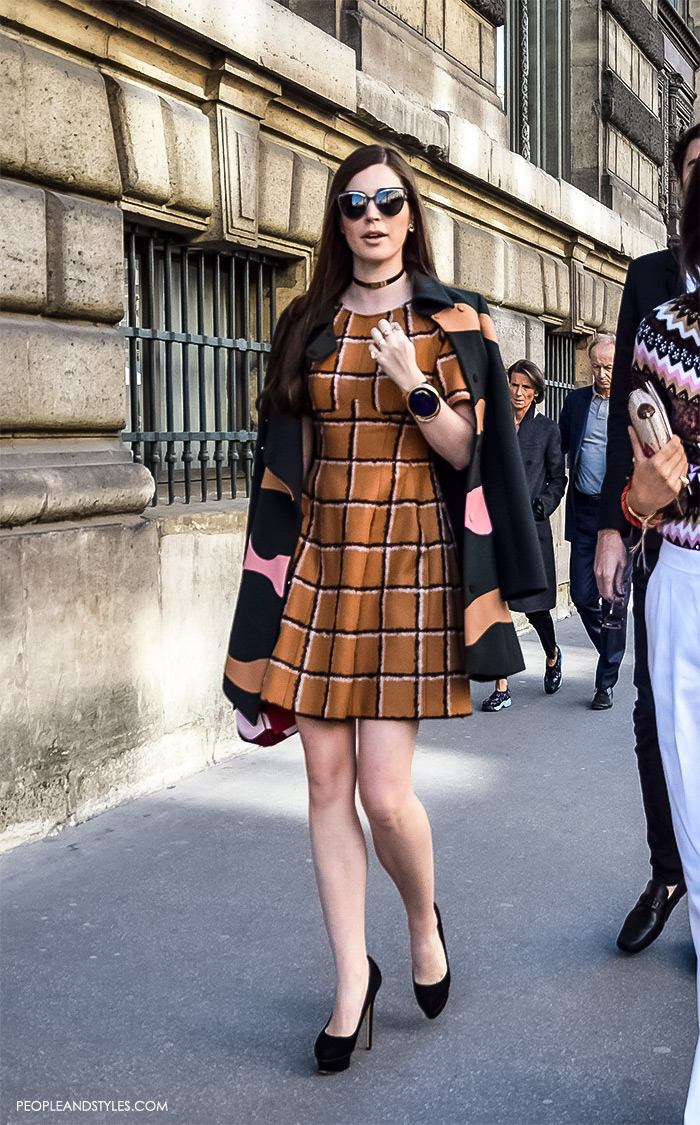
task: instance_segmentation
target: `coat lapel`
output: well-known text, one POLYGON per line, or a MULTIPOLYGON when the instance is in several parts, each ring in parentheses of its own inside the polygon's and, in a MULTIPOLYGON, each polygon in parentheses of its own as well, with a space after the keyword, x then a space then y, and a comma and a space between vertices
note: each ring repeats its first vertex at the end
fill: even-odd
POLYGON ((520 437, 529 435, 535 424, 536 410, 536 404, 533 402, 521 421, 519 428, 516 431, 520 437))
POLYGON ((305 352, 305 356, 310 363, 325 359, 337 349, 337 341, 333 329, 334 318, 336 309, 331 302, 326 302, 319 311, 318 315, 312 324, 305 352))
POLYGON ((571 475, 572 481, 575 481, 578 469, 580 455, 586 428, 588 414, 593 394, 593 387, 583 388, 583 393, 580 394, 577 404, 576 431, 576 441, 574 449, 574 456, 571 468, 571 475))

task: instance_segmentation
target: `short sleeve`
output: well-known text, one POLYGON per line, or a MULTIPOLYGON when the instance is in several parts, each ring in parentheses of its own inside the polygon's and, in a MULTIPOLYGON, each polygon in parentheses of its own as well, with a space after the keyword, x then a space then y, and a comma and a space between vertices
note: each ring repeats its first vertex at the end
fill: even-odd
POLYGON ((471 395, 466 386, 464 378, 455 353, 448 337, 441 333, 443 337, 440 349, 437 358, 433 378, 437 383, 442 396, 449 405, 453 406, 460 402, 470 401, 471 395))

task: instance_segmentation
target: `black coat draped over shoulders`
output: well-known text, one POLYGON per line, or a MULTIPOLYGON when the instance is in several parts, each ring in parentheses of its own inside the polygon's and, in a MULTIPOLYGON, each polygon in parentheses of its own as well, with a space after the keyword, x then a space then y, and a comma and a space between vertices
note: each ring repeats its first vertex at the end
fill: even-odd
MULTIPOLYGON (((515 429, 507 380, 486 301, 478 294, 443 285, 437 279, 419 274, 413 277, 412 303, 417 313, 434 319, 451 342, 475 410, 476 428, 470 464, 459 473, 434 453, 436 469, 453 525, 460 555, 464 609, 463 671, 474 680, 487 681, 522 670, 525 665, 506 601, 538 593, 546 588, 546 579, 515 429)), ((301 529, 301 499, 303 480, 302 422, 300 417, 273 413, 260 418, 252 484, 245 560, 224 675, 224 693, 252 724, 257 720, 261 705, 260 694, 266 670, 277 640, 288 587, 289 567, 301 529)), ((305 355, 309 363, 329 357, 338 347, 333 329, 334 309, 330 304, 319 310, 308 339, 305 355)))

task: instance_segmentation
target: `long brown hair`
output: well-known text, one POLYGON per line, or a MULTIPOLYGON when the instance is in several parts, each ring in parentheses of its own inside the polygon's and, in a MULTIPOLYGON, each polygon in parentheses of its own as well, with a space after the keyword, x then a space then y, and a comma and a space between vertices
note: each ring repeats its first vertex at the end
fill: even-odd
POLYGON ((680 223, 680 262, 682 272, 700 285, 700 160, 698 160, 692 170, 684 196, 684 200, 680 223))
POLYGON ((394 171, 407 191, 414 231, 408 233, 403 249, 403 264, 410 277, 417 272, 436 277, 436 271, 428 234, 425 212, 412 170, 396 149, 379 145, 359 147, 343 161, 332 180, 327 201, 321 237, 317 247, 316 260, 309 288, 305 294, 295 299, 283 315, 274 336, 268 364, 267 378, 259 402, 261 410, 300 413, 308 404, 308 392, 304 351, 314 319, 326 304, 334 305, 352 280, 353 256, 341 230, 337 198, 356 174, 373 165, 385 164, 394 171))

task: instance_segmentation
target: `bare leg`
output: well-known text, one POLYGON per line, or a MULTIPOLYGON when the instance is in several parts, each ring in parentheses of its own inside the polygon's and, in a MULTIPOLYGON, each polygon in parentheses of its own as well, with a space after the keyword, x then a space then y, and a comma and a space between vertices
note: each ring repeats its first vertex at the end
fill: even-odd
POLYGON ((335 961, 338 979, 335 1006, 327 1030, 330 1035, 341 1036, 351 1035, 357 1026, 368 984, 368 966, 365 939, 365 895, 367 858, 365 838, 355 804, 356 776, 355 721, 337 722, 296 716, 305 754, 309 793, 309 821, 313 860, 323 913, 335 961))
POLYGON ((418 984, 432 984, 442 979, 447 969, 444 951, 438 935, 434 907, 434 874, 432 836, 427 814, 411 787, 411 769, 418 723, 412 721, 358 720, 358 786, 361 800, 369 820, 377 856, 399 890, 407 913, 414 977, 418 984))

